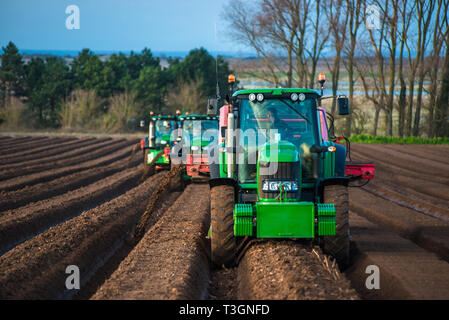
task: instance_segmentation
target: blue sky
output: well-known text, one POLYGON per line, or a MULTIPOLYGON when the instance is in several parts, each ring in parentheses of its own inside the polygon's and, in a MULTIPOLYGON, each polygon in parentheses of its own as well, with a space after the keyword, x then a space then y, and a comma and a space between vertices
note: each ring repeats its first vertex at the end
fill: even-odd
POLYGON ((79 50, 83 48, 89 48, 96 51, 127 51, 132 50, 139 51, 145 47, 149 48, 153 51, 185 51, 202 46, 211 51, 225 51, 229 52, 248 51, 244 48, 234 46, 224 34, 226 23, 222 20, 221 15, 224 5, 230 0, 44 0, 0 0, 0 46, 5 46, 9 41, 13 41, 21 50, 25 49, 38 50, 79 50), (65 21, 68 16, 65 12, 67 6, 74 4, 80 8, 80 30, 66 30, 65 21), (215 37, 214 25, 217 24, 217 37, 215 37))

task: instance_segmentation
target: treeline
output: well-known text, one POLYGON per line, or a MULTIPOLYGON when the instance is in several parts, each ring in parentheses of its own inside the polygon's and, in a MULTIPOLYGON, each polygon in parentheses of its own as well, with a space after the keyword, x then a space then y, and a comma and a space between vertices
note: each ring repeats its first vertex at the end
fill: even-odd
POLYGON ((221 92, 226 92, 227 76, 231 72, 227 63, 219 56, 217 60, 202 48, 192 50, 184 59, 168 58, 168 64, 166 68, 161 67, 161 61, 146 48, 139 53, 121 54, 113 54, 105 61, 88 49, 84 49, 69 63, 60 57, 32 58, 27 64, 16 46, 11 41, 7 46, 2 48, 0 74, 0 122, 7 126, 21 126, 31 128, 99 129, 109 131, 120 131, 129 129, 138 124, 139 120, 148 116, 149 111, 171 113, 178 109, 193 112, 205 112, 207 97, 216 95, 216 61, 218 62, 218 78, 221 92))
MULTIPOLYGON (((390 136, 426 136, 430 138, 449 135, 449 58, 448 54, 449 30, 448 22, 449 0, 257 0, 253 2, 233 0, 226 6, 224 17, 228 22, 233 39, 256 50, 262 66, 254 76, 270 82, 275 86, 317 88, 316 77, 320 63, 326 65, 330 75, 330 84, 334 95, 338 93, 341 80, 348 80, 350 104, 356 106, 355 91, 361 91, 364 98, 374 107, 372 135, 377 136, 382 113, 385 133, 390 136)), ((351 117, 347 117, 344 132, 347 136, 354 132, 354 126, 359 124, 356 113, 351 117)), ((331 110, 335 114, 336 106, 334 99, 331 110)))

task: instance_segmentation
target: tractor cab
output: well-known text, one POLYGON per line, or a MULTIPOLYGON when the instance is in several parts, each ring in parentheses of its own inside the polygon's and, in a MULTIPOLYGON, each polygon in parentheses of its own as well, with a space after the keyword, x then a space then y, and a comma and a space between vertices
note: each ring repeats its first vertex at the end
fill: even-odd
POLYGON ((175 116, 163 115, 158 115, 156 116, 150 113, 149 128, 149 135, 141 140, 141 148, 144 154, 144 164, 149 165, 157 156, 156 165, 156 169, 168 169, 170 166, 170 148, 175 144, 174 134, 177 127, 176 118, 175 116))
POLYGON ((220 129, 222 148, 233 142, 228 139, 228 123, 232 121, 237 153, 223 153, 216 161, 221 168, 220 177, 234 178, 244 188, 243 201, 255 201, 261 199, 267 191, 276 191, 265 188, 275 187, 274 183, 269 184, 262 182, 260 174, 270 169, 277 171, 272 178, 289 179, 302 189, 298 194, 298 200, 305 200, 312 201, 315 183, 318 178, 333 175, 333 167, 329 165, 327 158, 333 158, 331 153, 317 151, 318 146, 333 145, 328 140, 327 128, 326 124, 322 122, 323 112, 318 105, 320 95, 317 91, 308 89, 253 89, 237 91, 233 95, 233 104, 224 106, 220 111, 220 129), (225 122, 221 120, 229 118, 233 119, 225 122))
POLYGON ((196 178, 209 177, 208 151, 209 145, 216 143, 218 128, 218 116, 198 115, 178 115, 178 134, 181 138, 182 150, 186 153, 183 157, 183 160, 186 166, 186 174, 191 178, 196 178))
POLYGON ((273 91, 262 92, 253 90, 236 92, 235 96, 239 101, 240 106, 238 127, 239 131, 238 140, 239 152, 237 164, 237 176, 241 184, 247 184, 249 188, 257 189, 258 173, 257 165, 258 161, 281 163, 302 160, 301 177, 302 181, 309 181, 316 178, 319 173, 316 154, 310 154, 310 147, 319 143, 320 137, 316 119, 317 115, 314 106, 316 102, 316 93, 312 91, 296 91, 292 97, 299 97, 294 102, 289 92, 273 95, 273 91), (277 153, 270 152, 275 146, 279 149, 277 153))

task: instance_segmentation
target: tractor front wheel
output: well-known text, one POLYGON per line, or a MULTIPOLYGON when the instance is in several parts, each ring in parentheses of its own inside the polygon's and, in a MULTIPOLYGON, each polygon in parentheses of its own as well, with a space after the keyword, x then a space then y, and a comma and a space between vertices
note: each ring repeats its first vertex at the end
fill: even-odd
POLYGON ((211 201, 211 259, 214 265, 221 267, 222 266, 229 267, 234 264, 236 247, 236 243, 234 235, 234 227, 233 212, 235 203, 234 196, 234 187, 227 185, 220 185, 212 188, 210 193, 211 201))
POLYGON ((322 246, 324 251, 332 255, 337 261, 341 269, 345 269, 349 265, 350 253, 349 226, 349 204, 348 187, 341 185, 332 185, 324 187, 324 203, 333 203, 335 207, 336 223, 336 236, 327 236, 323 238, 322 246))

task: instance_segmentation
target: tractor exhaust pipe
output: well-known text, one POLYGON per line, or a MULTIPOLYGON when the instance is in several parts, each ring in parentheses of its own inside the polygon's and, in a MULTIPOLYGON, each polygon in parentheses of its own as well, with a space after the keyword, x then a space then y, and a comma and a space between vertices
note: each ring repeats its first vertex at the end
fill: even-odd
POLYGON ((233 151, 234 149, 234 116, 232 104, 229 104, 228 108, 229 108, 227 123, 227 144, 226 142, 228 152, 227 153, 227 172, 228 178, 233 178, 234 172, 234 156, 235 156, 233 151))
POLYGON ((149 127, 149 140, 148 138, 149 143, 149 147, 154 147, 155 128, 154 122, 151 118, 150 120, 149 127))

